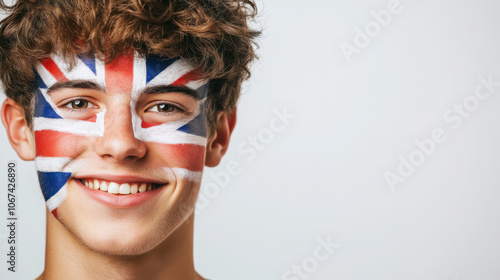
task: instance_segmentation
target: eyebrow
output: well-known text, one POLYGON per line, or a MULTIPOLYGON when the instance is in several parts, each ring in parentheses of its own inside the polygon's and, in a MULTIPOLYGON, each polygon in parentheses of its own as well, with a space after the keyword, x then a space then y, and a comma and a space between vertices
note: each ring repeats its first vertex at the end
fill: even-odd
POLYGON ((141 95, 144 94, 157 94, 175 92, 182 93, 187 95, 195 99, 200 100, 201 98, 200 94, 196 91, 192 89, 188 88, 184 86, 158 85, 160 86, 154 86, 145 88, 142 92, 141 90, 141 95))
POLYGON ((69 81, 64 81, 58 82, 48 88, 47 93, 49 96, 51 92, 58 89, 65 88, 70 88, 87 89, 96 90, 101 92, 105 92, 105 91, 104 87, 95 82, 86 80, 73 80, 69 81))
MULTIPOLYGON (((200 100, 201 98, 200 94, 196 91, 192 89, 182 86, 160 85, 156 86, 148 87, 141 91, 139 95, 146 94, 157 94, 175 92, 182 93, 187 95, 195 99, 200 100)), ((48 88, 47 93, 48 94, 55 90, 63 88, 69 88, 86 89, 95 90, 100 92, 105 93, 105 88, 101 85, 95 82, 86 80, 72 80, 70 81, 64 81, 58 82, 48 88)))

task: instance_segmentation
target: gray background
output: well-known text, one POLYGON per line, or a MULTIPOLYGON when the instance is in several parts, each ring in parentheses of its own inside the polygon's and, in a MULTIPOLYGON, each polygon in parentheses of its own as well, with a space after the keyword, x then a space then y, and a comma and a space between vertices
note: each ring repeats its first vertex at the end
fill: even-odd
MULTIPOLYGON (((211 279, 287 279, 283 275, 295 265, 307 265, 309 279, 454 280, 499 279, 500 188, 500 144, 500 86, 488 99, 480 101, 458 129, 443 119, 443 114, 454 106, 472 98, 480 76, 500 81, 499 1, 489 0, 400 1, 401 11, 393 17, 349 63, 339 47, 342 42, 353 45, 357 27, 363 29, 374 20, 371 11, 386 9, 389 1, 295 1, 259 1, 260 13, 256 26, 265 29, 260 42, 260 60, 253 65, 253 76, 245 86, 239 105, 239 117, 228 154, 218 168, 206 169, 202 194, 211 198, 198 208, 195 232, 195 266, 201 274, 211 279), (407 158, 419 148, 414 141, 430 138, 434 129, 442 129, 446 137, 411 175, 391 189, 384 178, 386 172, 397 172, 400 156, 407 158), (339 245, 327 259, 313 264, 314 251, 320 244, 317 240, 329 237, 339 245), (268 130, 276 112, 285 109, 295 117, 280 131, 268 130), (261 137, 265 142, 252 158, 242 150, 250 149, 249 137, 261 137), (236 163, 239 172, 229 176, 228 186, 214 179, 236 163)), ((0 186, 0 218, 6 216, 6 165, 9 160, 18 160, 18 273, 6 273, 6 262, 0 262, 0 279, 30 279, 40 275, 43 266, 45 209, 32 162, 22 163, 11 149, 3 130, 0 134, 1 156, 0 186)), ((0 226, 0 260, 6 255, 6 226, 0 226)))

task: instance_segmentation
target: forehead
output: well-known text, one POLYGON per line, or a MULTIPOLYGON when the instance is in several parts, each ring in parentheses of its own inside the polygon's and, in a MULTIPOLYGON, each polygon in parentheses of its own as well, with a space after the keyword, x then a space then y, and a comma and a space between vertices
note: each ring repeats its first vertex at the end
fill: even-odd
POLYGON ((97 58, 92 54, 81 54, 74 58, 76 63, 70 68, 70 62, 57 55, 52 55, 40 61, 36 66, 38 88, 49 88, 58 84, 70 81, 86 81, 91 82, 110 93, 130 93, 133 95, 137 95, 147 87, 169 86, 172 87, 185 88, 191 90, 200 91, 207 82, 203 77, 200 71, 194 69, 189 62, 181 58, 172 58, 156 56, 150 56, 144 57, 135 52, 131 52, 118 55, 112 62, 106 64, 97 58))

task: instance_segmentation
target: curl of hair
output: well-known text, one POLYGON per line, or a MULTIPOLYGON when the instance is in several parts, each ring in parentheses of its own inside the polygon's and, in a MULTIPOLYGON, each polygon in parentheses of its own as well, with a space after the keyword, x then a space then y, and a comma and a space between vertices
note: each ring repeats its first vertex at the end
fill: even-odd
POLYGON ((0 79, 4 86, 7 96, 17 101, 25 108, 27 122, 31 122, 31 105, 34 93, 35 79, 34 67, 38 61, 53 53, 57 53, 73 63, 77 53, 91 52, 107 63, 113 60, 117 54, 133 49, 145 56, 154 55, 186 58, 210 80, 208 100, 208 109, 209 131, 214 131, 219 111, 233 111, 239 96, 242 82, 250 76, 249 63, 255 59, 254 40, 260 33, 248 27, 248 21, 256 16, 256 4, 251 0, 103 0, 20 0, 9 6, 0 0, 0 7, 11 13, 0 22, 0 79))

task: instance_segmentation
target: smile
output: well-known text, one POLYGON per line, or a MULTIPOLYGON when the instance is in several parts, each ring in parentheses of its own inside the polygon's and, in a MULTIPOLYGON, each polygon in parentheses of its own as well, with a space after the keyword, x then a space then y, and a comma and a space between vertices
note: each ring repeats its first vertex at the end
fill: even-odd
POLYGON ((102 180, 94 179, 80 179, 80 182, 85 186, 91 189, 99 190, 105 192, 112 194, 121 194, 126 195, 131 194, 135 194, 149 191, 154 190, 162 186, 161 184, 153 183, 149 182, 139 183, 119 183, 102 180))

